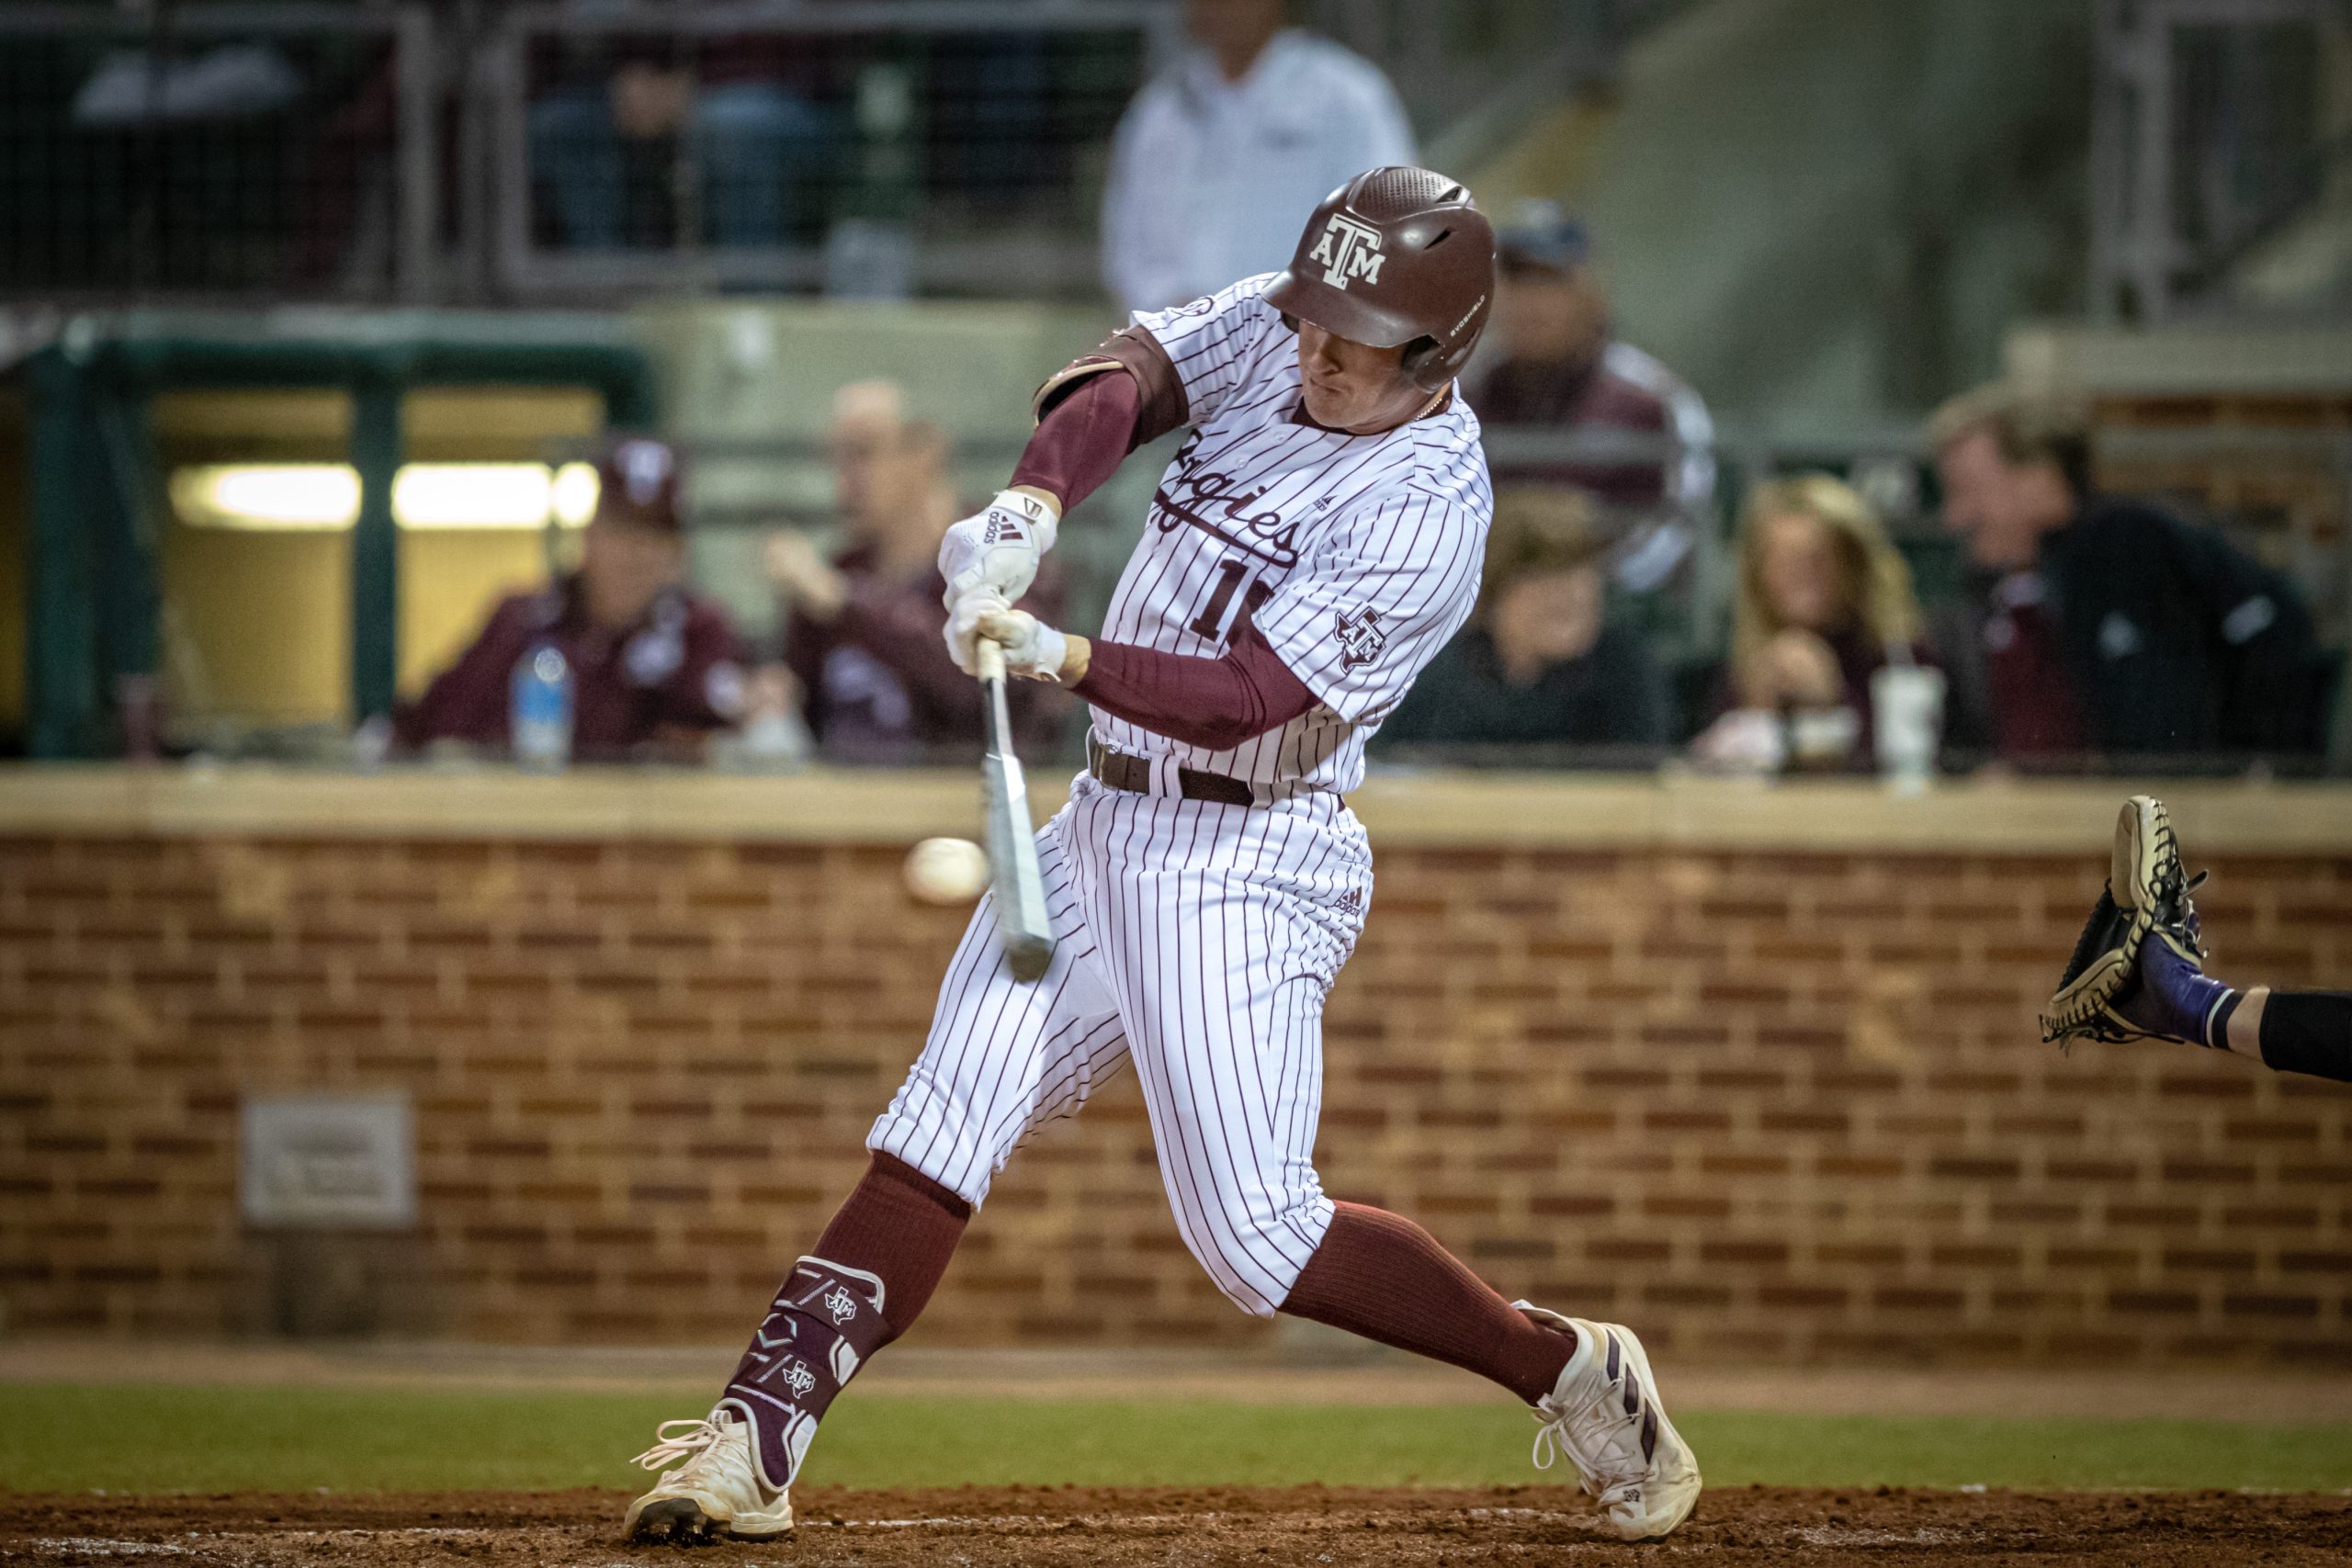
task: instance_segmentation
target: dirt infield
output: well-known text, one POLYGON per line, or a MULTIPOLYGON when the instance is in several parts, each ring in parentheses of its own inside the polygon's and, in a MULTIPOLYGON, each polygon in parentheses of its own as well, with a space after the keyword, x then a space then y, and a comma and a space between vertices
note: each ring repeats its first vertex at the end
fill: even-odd
POLYGON ((616 1537, 625 1495, 605 1492, 128 1498, 0 1495, 0 1562, 45 1567, 138 1562, 174 1568, 285 1568, 319 1562, 361 1568, 466 1564, 472 1568, 610 1568, 616 1563, 856 1564, 860 1568, 1164 1563, 1320 1564, 1627 1562, 1697 1558, 1712 1563, 1790 1565, 1976 1562, 2042 1564, 2342 1563, 2352 1554, 2352 1498, 2223 1493, 2032 1495, 1741 1489, 1709 1493, 1697 1517, 1665 1544, 1643 1547, 1601 1540, 1558 1488, 1518 1487, 1476 1492, 1209 1488, 1124 1490, 977 1488, 912 1492, 813 1490, 799 1501, 802 1528, 783 1543, 628 1550, 616 1537))

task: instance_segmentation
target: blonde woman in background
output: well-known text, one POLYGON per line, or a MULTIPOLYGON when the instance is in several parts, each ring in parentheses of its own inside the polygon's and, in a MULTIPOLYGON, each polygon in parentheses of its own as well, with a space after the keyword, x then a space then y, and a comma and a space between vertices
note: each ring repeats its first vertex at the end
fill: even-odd
POLYGON ((1806 474, 1761 483, 1748 496, 1739 528, 1739 574, 1731 654, 1719 684, 1715 720, 1692 745, 1701 761, 1726 766, 1777 766, 1787 729, 1793 732, 1800 761, 1834 767, 1871 756, 1872 746, 1871 676, 1887 664, 1926 664, 1922 620, 1909 570, 1871 508, 1851 486, 1827 474, 1806 474))

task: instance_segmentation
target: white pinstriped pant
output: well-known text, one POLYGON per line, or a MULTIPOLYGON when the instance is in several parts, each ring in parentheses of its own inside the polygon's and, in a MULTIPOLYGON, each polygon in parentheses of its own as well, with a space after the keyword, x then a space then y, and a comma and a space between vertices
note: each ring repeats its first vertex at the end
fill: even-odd
POLYGON ((1129 1058, 1136 1065, 1164 1179, 1182 1238, 1224 1293, 1252 1314, 1272 1314, 1287 1296, 1332 1218, 1311 1158, 1321 1098, 1321 1016, 1326 993, 1357 939, 1371 890, 1371 855, 1362 826, 1339 799, 1318 791, 1251 809, 1112 789, 1081 773, 1069 803, 1036 837, 1057 948, 1049 969, 1034 986, 1014 983, 1003 966, 992 903, 982 900, 948 968, 925 1049, 866 1140, 979 1206, 993 1178, 1035 1126, 1071 1114, 1129 1058))

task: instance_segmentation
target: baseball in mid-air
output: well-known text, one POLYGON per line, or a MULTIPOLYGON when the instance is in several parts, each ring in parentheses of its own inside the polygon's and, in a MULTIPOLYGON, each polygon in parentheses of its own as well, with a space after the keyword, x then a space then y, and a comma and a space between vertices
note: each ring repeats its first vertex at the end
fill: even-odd
POLYGON ((979 845, 968 840, 941 837, 922 840, 909 852, 904 865, 904 877, 909 891, 920 901, 938 905, 952 905, 971 902, 988 885, 989 874, 986 854, 979 845))

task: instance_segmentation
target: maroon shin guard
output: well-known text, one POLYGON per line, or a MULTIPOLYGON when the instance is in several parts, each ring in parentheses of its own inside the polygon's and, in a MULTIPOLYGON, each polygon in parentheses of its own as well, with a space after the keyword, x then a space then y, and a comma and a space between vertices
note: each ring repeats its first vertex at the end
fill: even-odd
POLYGON ((1515 1309, 1412 1221, 1375 1209, 1340 1202, 1324 1239, 1301 1273, 1281 1311, 1460 1367, 1500 1383, 1529 1404, 1552 1393, 1560 1371, 1576 1350, 1575 1337, 1538 1325, 1515 1309))
POLYGON ((800 1259, 783 1284, 720 1398, 719 1405, 750 1422, 762 1476, 773 1489, 789 1485, 829 1405, 867 1357, 909 1328, 938 1284, 971 1213, 968 1203, 897 1159, 879 1154, 818 1242, 816 1252, 800 1259))

